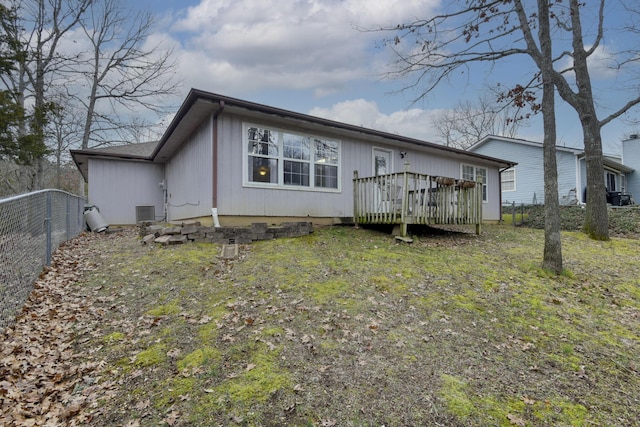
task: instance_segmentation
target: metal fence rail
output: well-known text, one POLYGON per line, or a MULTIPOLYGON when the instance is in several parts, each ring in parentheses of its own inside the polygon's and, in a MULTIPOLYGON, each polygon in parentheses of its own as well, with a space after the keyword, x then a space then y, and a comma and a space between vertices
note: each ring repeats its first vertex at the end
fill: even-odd
POLYGON ((59 190, 44 190, 0 200, 0 331, 12 323, 17 312, 21 309, 32 289, 35 281, 44 265, 50 265, 52 252, 62 243, 78 235, 84 228, 83 214, 85 199, 59 190))

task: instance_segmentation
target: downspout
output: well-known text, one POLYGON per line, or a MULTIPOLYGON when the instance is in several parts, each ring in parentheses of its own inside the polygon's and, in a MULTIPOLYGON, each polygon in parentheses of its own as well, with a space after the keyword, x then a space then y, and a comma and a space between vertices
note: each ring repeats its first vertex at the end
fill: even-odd
POLYGON ((212 141, 212 216, 215 227, 220 227, 217 214, 218 180, 218 118, 225 108, 225 104, 223 100, 219 100, 219 109, 214 114, 212 120, 212 126, 213 130, 212 141))

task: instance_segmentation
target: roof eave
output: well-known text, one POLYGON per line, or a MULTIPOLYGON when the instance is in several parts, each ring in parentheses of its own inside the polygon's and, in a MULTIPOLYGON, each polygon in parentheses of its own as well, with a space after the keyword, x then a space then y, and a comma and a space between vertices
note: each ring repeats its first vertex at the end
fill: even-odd
POLYGON ((75 164, 86 182, 88 182, 88 158, 103 159, 107 159, 111 160, 116 159, 134 161, 150 162, 153 159, 149 156, 144 156, 127 154, 111 153, 106 153, 95 150, 87 149, 89 150, 70 150, 70 153, 75 164))
POLYGON ((202 119, 206 114, 213 114, 224 110, 242 109, 279 117, 296 120, 319 126, 328 127, 344 132, 376 137, 386 141, 393 141, 397 143, 413 145, 426 149, 430 149, 440 152, 446 152, 471 159, 481 159, 487 162, 494 163, 500 167, 512 167, 517 163, 441 145, 425 141, 367 128, 273 107, 221 95, 192 88, 152 155, 155 161, 161 160, 158 155, 165 156, 165 160, 175 151, 184 138, 178 136, 186 136, 195 130, 189 127, 189 122, 185 126, 182 122, 199 102, 204 103, 200 111, 196 111, 197 115, 196 120, 191 119, 190 123, 195 123, 202 119))

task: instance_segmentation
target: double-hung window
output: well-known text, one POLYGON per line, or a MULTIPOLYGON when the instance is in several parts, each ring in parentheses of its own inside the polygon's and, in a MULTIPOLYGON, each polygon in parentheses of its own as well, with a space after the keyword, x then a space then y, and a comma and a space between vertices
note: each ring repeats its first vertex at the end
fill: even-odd
POLYGON ((278 143, 280 136, 279 132, 267 129, 263 129, 255 128, 249 128, 247 133, 248 139, 249 180, 253 182, 268 183, 278 183, 279 159, 280 155, 278 143))
POLYGON ((338 189, 338 171, 339 149, 339 143, 336 141, 318 138, 314 138, 314 173, 315 177, 314 182, 315 187, 320 188, 338 189))
POLYGON ((285 185, 292 185, 308 187, 310 184, 310 160, 311 156, 310 149, 310 138, 306 136, 287 133, 283 133, 283 168, 284 172, 283 181, 285 185))
POLYGON ((487 169, 470 165, 462 165, 462 179, 467 180, 474 181, 478 181, 482 183, 482 196, 483 202, 487 202, 487 169))
POLYGON ((516 173, 514 168, 510 168, 505 170, 501 173, 501 190, 506 192, 509 191, 516 191, 516 173))
POLYGON ((295 188, 304 188, 324 190, 339 190, 339 176, 340 142, 335 140, 272 128, 245 125, 245 142, 247 161, 246 185, 267 185, 276 187, 295 188))

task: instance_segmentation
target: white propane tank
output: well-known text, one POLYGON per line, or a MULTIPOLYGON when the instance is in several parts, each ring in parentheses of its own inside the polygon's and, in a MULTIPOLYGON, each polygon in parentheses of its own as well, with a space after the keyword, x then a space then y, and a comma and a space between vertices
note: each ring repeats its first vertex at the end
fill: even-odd
POLYGON ((84 211, 83 217, 90 230, 94 232, 102 232, 106 230, 109 226, 104 219, 96 207, 92 207, 84 211))

